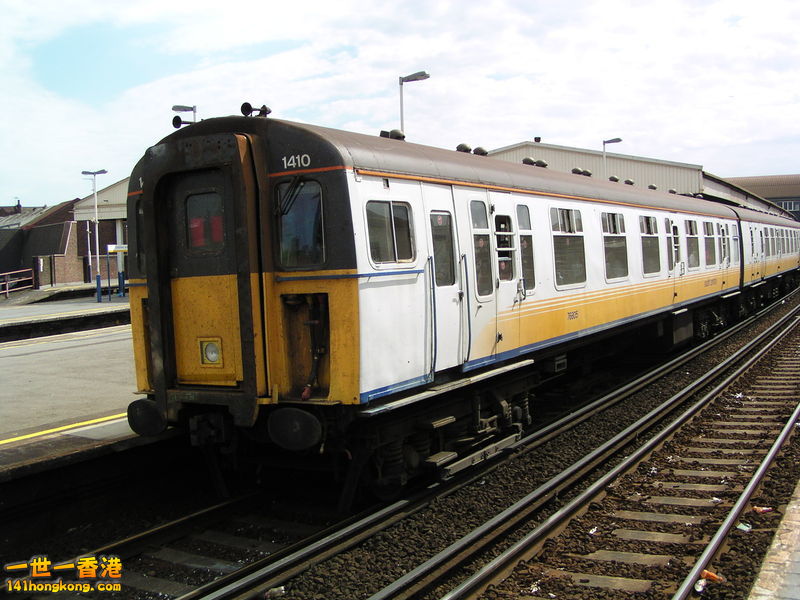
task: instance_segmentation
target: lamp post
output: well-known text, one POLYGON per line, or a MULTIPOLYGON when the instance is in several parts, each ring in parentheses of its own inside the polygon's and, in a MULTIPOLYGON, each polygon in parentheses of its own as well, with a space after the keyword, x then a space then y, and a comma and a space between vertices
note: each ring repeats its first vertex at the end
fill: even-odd
POLYGON ((184 125, 189 124, 196 123, 196 119, 197 105, 190 106, 186 105, 173 105, 172 110, 176 112, 192 112, 193 114, 192 121, 190 122, 185 121, 177 114, 173 120, 173 126, 177 129, 184 125))
MULTIPOLYGON (((102 302, 102 293, 100 267, 99 242, 99 229, 98 206, 96 182, 96 176, 99 175, 106 174, 108 170, 102 169, 97 171, 82 171, 82 175, 87 175, 92 177, 93 185, 94 209, 95 248, 96 262, 96 274, 97 296, 97 302, 102 302)), ((92 251, 89 249, 90 255, 92 251)))
POLYGON ((602 141, 603 147, 603 179, 607 178, 606 154, 606 145, 609 144, 618 143, 622 141, 622 139, 618 137, 602 141))
POLYGON ((403 84, 407 82, 420 81, 430 78, 430 74, 425 71, 420 71, 409 75, 399 77, 400 110, 400 127, 401 131, 405 132, 404 127, 403 95, 403 84))

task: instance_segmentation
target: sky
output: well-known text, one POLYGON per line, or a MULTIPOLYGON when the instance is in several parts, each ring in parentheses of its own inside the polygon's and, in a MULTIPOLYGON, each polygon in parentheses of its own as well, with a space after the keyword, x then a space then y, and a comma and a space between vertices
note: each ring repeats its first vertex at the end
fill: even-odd
POLYGON ((600 150, 604 139, 623 138, 608 151, 700 165, 721 177, 800 173, 800 4, 794 0, 569 0, 418 0, 382 2, 312 0, 248 2, 133 0, 0 0, 0 205, 49 206, 92 193, 92 182, 80 171, 106 169, 109 173, 98 177, 98 190, 126 178, 144 151, 172 131, 173 104, 196 105, 199 120, 238 113, 242 102, 271 107, 273 117, 372 134, 399 127, 399 76, 426 69, 431 79, 404 84, 404 116, 407 141, 454 149, 461 142, 493 149, 541 136, 542 142, 600 150))

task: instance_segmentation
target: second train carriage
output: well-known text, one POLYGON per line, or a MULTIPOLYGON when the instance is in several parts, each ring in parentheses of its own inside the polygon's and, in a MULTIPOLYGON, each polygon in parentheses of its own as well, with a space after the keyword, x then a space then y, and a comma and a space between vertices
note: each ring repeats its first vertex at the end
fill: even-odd
POLYGON ((155 433, 170 423, 187 422, 196 441, 229 439, 235 426, 282 449, 373 463, 379 480, 402 479, 421 463, 457 460, 478 439, 513 437, 529 419, 528 391, 539 375, 537 367, 558 371, 570 349, 599 336, 652 321, 661 337, 675 343, 699 335, 755 302, 761 294, 794 284, 800 255, 798 222, 699 199, 649 191, 389 139, 264 118, 229 117, 204 121, 173 134, 148 150, 131 177, 129 216, 131 251, 131 309, 138 388, 148 398, 132 403, 128 418, 136 432, 155 433), (460 385, 505 371, 503 382, 460 395, 460 385))

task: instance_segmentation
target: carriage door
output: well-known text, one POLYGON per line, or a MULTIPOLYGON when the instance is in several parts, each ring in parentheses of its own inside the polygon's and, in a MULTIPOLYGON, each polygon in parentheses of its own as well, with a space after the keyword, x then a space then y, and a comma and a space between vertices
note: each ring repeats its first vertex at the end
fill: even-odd
POLYGON ((168 251, 169 275, 162 298, 168 298, 174 359, 167 385, 219 386, 235 388, 253 395, 265 393, 263 327, 259 307, 262 294, 259 284, 256 236, 256 204, 258 195, 248 140, 240 136, 225 136, 212 146, 220 152, 207 167, 172 175, 165 189, 169 217, 162 225, 170 228, 162 231, 168 251))
POLYGON ((489 193, 493 210, 490 218, 493 234, 497 278, 495 282, 496 293, 497 339, 495 354, 516 350, 519 346, 521 300, 524 295, 517 257, 518 251, 515 221, 515 206, 510 194, 489 193))
POLYGON ((679 279, 684 275, 686 270, 681 251, 680 236, 680 230, 677 222, 671 219, 665 218, 666 240, 666 245, 667 267, 668 276, 672 281, 673 303, 679 303, 679 279))
POLYGON ((432 358, 433 370, 438 371, 458 365, 463 362, 464 345, 463 333, 465 328, 463 310, 465 303, 463 296, 461 269, 459 267, 460 258, 452 191, 451 187, 423 184, 422 191, 425 208, 428 216, 427 223, 429 255, 428 263, 433 327, 433 354, 432 358))

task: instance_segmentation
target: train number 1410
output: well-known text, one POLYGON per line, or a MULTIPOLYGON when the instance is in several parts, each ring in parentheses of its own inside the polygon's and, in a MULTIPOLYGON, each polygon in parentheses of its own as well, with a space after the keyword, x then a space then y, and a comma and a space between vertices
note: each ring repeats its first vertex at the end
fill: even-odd
POLYGON ((311 157, 307 154, 297 154, 299 155, 284 156, 282 157, 283 167, 284 169, 295 168, 305 168, 309 167, 311 163, 311 157))

